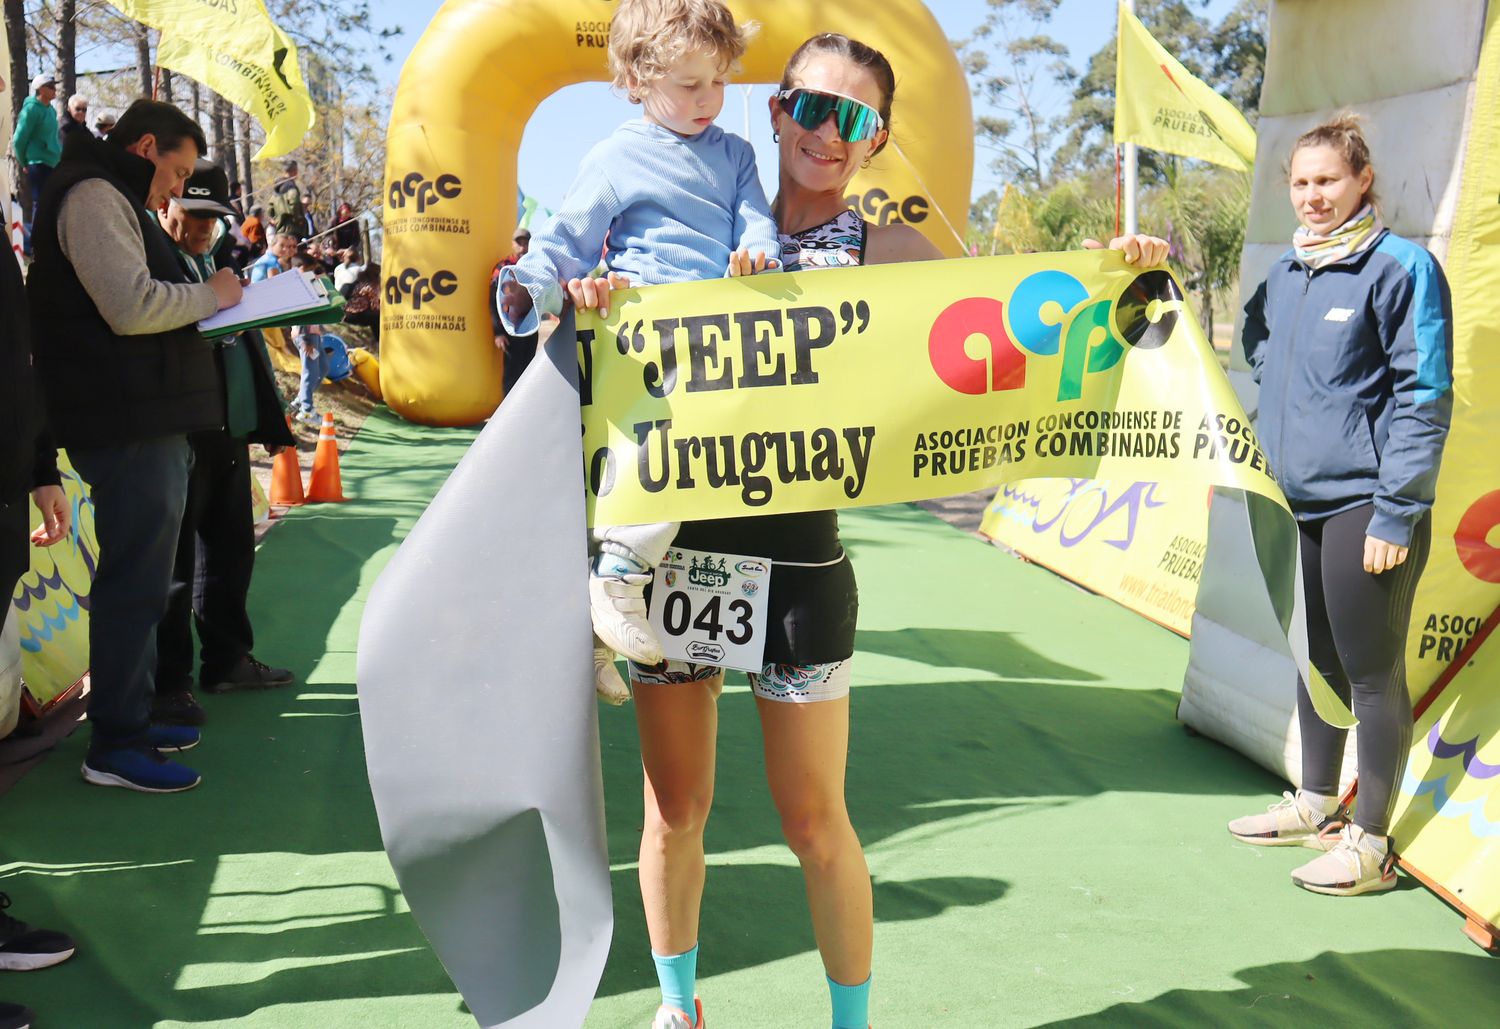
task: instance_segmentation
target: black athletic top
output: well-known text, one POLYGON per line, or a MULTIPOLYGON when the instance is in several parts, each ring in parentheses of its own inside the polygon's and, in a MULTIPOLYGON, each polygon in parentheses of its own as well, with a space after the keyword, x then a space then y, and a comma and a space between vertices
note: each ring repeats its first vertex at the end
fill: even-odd
MULTIPOLYGON (((858 602, 854 570, 840 543, 837 511, 823 511, 736 517, 684 523, 672 545, 684 548, 761 557, 772 561, 765 656, 766 663, 817 664, 845 660, 853 655, 858 602)), ((823 267, 861 266, 869 227, 857 212, 848 209, 834 219, 794 235, 781 235, 783 268, 788 272, 823 267)))

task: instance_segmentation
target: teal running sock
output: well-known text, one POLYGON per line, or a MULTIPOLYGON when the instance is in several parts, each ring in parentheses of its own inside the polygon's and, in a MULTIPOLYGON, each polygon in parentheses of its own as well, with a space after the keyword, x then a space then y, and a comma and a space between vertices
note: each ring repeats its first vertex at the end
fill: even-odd
POLYGON ((694 1017, 694 999, 698 948, 697 943, 688 952, 673 956, 663 956, 651 951, 659 981, 664 1005, 682 1011, 690 1017, 694 1017))
POLYGON ((872 977, 868 977, 863 983, 853 986, 842 985, 828 977, 828 981, 832 1005, 832 1029, 869 1029, 869 997, 872 977))

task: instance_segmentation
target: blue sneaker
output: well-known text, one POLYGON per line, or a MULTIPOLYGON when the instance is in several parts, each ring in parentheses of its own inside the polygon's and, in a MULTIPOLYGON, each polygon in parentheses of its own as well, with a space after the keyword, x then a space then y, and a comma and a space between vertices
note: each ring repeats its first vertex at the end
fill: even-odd
POLYGON ((174 725, 151 725, 147 731, 146 740, 148 745, 164 753, 173 753, 185 751, 197 746, 201 739, 200 730, 194 727, 174 725))
POLYGON ((88 755, 80 768, 84 779, 91 784, 105 786, 118 786, 146 793, 165 793, 186 791, 199 784, 201 776, 193 770, 169 760, 147 743, 131 747, 123 747, 88 755))

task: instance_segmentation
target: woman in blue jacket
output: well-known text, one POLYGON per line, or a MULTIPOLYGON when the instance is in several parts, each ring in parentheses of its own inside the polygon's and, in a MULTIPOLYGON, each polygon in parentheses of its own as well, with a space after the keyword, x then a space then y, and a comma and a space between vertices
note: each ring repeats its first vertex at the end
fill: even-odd
POLYGON ((1229 831, 1244 842, 1266 845, 1304 845, 1327 852, 1291 873, 1296 885, 1320 893, 1348 896, 1395 886, 1388 832, 1397 787, 1410 749, 1413 720, 1405 673, 1406 638, 1416 586, 1429 552, 1434 491, 1451 412, 1452 318, 1449 288, 1437 261, 1424 249, 1386 230, 1378 213, 1369 150, 1355 118, 1346 115, 1307 132, 1294 145, 1289 168, 1290 199, 1299 223, 1291 251, 1278 260, 1247 305, 1242 342, 1260 389, 1257 425, 1264 449, 1298 521, 1311 661, 1358 717, 1359 796, 1352 822, 1339 807, 1338 782, 1347 732, 1322 722, 1299 682, 1298 711, 1302 745, 1302 787, 1263 813, 1231 821, 1229 831))

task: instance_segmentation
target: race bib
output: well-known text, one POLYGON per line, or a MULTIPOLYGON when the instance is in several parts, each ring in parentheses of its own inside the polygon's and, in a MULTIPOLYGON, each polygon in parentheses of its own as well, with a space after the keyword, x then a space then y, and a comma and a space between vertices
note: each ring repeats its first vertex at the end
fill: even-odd
POLYGON ((763 669, 766 613, 770 582, 771 561, 759 558, 671 548, 655 571, 648 621, 659 639, 666 659, 758 672, 763 669))

